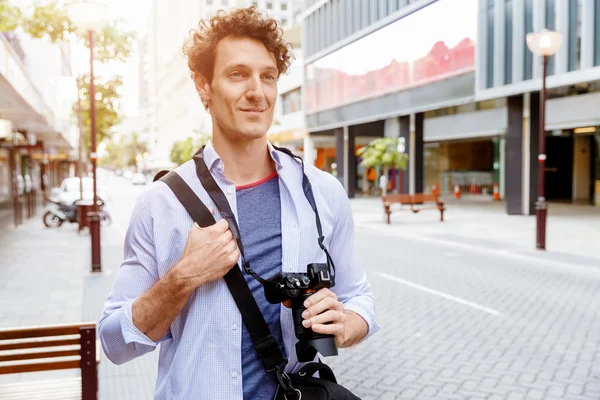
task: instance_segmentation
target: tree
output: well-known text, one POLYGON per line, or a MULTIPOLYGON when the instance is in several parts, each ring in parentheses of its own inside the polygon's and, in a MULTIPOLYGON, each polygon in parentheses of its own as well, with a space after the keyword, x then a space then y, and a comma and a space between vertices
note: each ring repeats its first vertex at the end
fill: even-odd
MULTIPOLYGON (((74 35, 89 47, 89 42, 87 33, 76 30, 74 25, 69 18, 63 2, 52 1, 45 4, 37 4, 24 11, 16 6, 0 0, 0 31, 5 32, 12 31, 20 26, 29 35, 34 38, 39 39, 46 37, 53 43, 68 41, 74 35)), ((97 58, 100 62, 115 60, 125 61, 131 55, 135 38, 135 33, 125 29, 124 20, 117 20, 109 23, 96 37, 95 50, 97 58)))
MULTIPOLYGON (((89 47, 89 39, 87 34, 76 29, 72 22, 68 17, 64 2, 52 1, 42 4, 36 4, 25 9, 21 9, 4 1, 0 0, 0 31, 4 32, 16 30, 19 26, 30 36, 37 39, 46 38, 53 43, 68 41, 74 37, 89 47)), ((98 144, 110 135, 111 128, 120 122, 120 116, 118 111, 119 89, 122 85, 122 77, 116 76, 101 82, 96 76, 96 119, 98 139, 98 144)), ((125 61, 131 54, 136 33, 124 29, 124 24, 122 20, 110 22, 97 36, 94 49, 97 61, 104 62, 112 60, 125 61)), ((77 77, 79 100, 81 104, 81 114, 83 130, 83 146, 87 153, 91 147, 91 125, 89 111, 89 75, 77 77)), ((75 103, 73 107, 74 113, 79 117, 79 104, 75 103)))
POLYGON ((170 155, 170 160, 178 165, 180 165, 190 160, 198 149, 203 146, 210 140, 211 136, 207 134, 200 134, 195 138, 190 136, 183 140, 177 141, 173 144, 170 155))
POLYGON ((148 146, 147 142, 141 140, 139 135, 137 132, 133 132, 130 137, 128 142, 125 147, 127 156, 127 166, 137 166, 137 162, 140 156, 142 156, 148 152, 148 146))
MULTIPOLYGON (((118 102, 121 96, 118 92, 122 85, 121 77, 117 76, 103 82, 96 78, 95 82, 96 98, 95 96, 97 139, 98 143, 102 142, 105 138, 110 137, 110 132, 113 127, 121 122, 121 117, 118 111, 118 102)), ((77 77, 79 98, 81 105, 81 114, 83 129, 83 144, 85 152, 89 152, 91 145, 91 132, 90 101, 89 90, 90 78, 89 74, 77 77)), ((76 102, 73 106, 73 112, 77 115, 79 104, 76 102)))
POLYGON ((148 151, 148 146, 146 142, 141 140, 140 136, 137 132, 133 132, 129 137, 120 135, 112 138, 106 143, 106 154, 99 160, 99 164, 103 166, 109 166, 119 170, 127 167, 136 167, 140 156, 143 157, 148 151))
MULTIPOLYGON (((359 149, 356 153, 356 155, 362 157, 361 165, 366 169, 381 166, 385 169, 383 173, 387 180, 387 178, 390 167, 398 168, 402 170, 406 169, 408 162, 408 156, 406 153, 398 151, 399 139, 397 138, 384 137, 386 138, 379 138, 372 141, 366 146, 359 149)), ((387 185, 384 185, 382 192, 382 196, 385 196, 387 192, 387 185)))

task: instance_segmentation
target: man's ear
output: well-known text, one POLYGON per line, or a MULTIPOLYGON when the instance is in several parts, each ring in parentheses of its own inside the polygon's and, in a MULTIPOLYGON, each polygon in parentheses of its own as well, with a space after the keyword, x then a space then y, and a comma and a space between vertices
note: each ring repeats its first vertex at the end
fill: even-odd
POLYGON ((193 77, 196 89, 201 98, 203 103, 206 105, 210 102, 210 84, 206 78, 201 74, 197 72, 194 72, 193 77))

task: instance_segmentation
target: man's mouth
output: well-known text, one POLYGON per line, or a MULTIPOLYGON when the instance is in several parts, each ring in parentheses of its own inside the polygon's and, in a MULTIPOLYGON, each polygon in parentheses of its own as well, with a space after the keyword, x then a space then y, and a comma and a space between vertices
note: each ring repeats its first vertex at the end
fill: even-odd
POLYGON ((242 108, 241 111, 245 112, 256 113, 260 113, 265 111, 265 109, 257 108, 242 108))

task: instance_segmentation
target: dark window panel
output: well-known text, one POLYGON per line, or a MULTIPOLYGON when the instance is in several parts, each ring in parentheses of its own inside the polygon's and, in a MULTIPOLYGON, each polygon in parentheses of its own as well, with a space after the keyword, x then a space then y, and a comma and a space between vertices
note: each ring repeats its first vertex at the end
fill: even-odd
POLYGON ((505 10, 505 77, 505 84, 509 84, 512 83, 512 66, 513 56, 512 58, 513 47, 512 43, 513 37, 513 0, 507 0, 505 10))

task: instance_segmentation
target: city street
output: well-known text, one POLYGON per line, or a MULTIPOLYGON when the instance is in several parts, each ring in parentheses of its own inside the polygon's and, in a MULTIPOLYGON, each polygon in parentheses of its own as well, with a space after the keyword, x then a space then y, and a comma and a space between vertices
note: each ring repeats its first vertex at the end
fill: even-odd
MULTIPOLYGON (((424 240, 422 236, 409 237, 416 221, 401 222, 401 215, 388 226, 370 216, 381 214, 366 207, 381 207, 380 202, 360 199, 352 201, 356 222, 356 251, 372 283, 377 302, 377 319, 382 330, 358 347, 341 350, 340 355, 326 360, 333 368, 340 382, 365 399, 599 399, 600 392, 600 265, 562 257, 563 262, 548 262, 548 256, 504 254, 492 247, 488 256, 478 247, 454 246, 448 241, 424 240)), ((57 240, 57 246, 75 245, 73 263, 62 261, 59 275, 45 274, 43 282, 27 286, 26 276, 44 269, 35 263, 36 257, 14 252, 20 247, 6 246, 8 236, 0 237, 0 256, 9 257, 12 267, 0 269, 2 326, 73 322, 78 319, 97 320, 111 283, 117 272, 122 255, 122 241, 135 200, 145 187, 134 185, 122 178, 110 176, 106 180, 109 190, 109 210, 113 217, 113 225, 103 230, 103 275, 89 275, 89 236, 75 234, 75 225, 62 227, 54 233, 42 227, 41 217, 28 224, 48 241, 57 240), (62 285, 62 295, 53 295, 54 302, 47 303, 45 289, 50 281, 56 293, 62 285), (61 300, 69 307, 59 312, 61 300)), ((151 399, 156 372, 156 352, 124 366, 114 366, 103 356, 100 366, 100 387, 101 399, 151 399)), ((421 224, 438 224, 436 213, 420 214, 421 224)), ((448 220, 452 223, 453 209, 448 209, 448 220)), ((46 259, 60 254, 44 252, 46 259)), ((338 273, 343 273, 343 266, 338 266, 338 273)))

